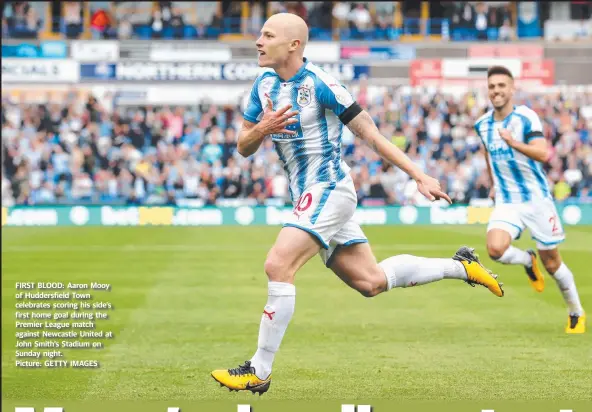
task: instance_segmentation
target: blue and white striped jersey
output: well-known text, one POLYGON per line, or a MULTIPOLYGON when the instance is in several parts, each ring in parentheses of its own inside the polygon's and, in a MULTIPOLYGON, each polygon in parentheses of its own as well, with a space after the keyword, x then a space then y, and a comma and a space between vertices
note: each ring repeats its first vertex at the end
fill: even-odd
POLYGON ((350 167, 341 159, 341 143, 343 127, 351 118, 355 101, 345 87, 317 66, 305 59, 305 63, 293 78, 284 81, 271 69, 266 70, 259 75, 253 86, 244 115, 245 120, 255 123, 259 122, 267 105, 267 95, 272 100, 274 111, 292 103, 292 110, 300 112, 294 117, 299 121, 287 127, 297 132, 296 136, 280 133, 271 135, 275 148, 287 174, 292 201, 296 201, 307 188, 314 184, 322 182, 338 182, 349 173, 350 167))
POLYGON ((496 203, 522 203, 538 199, 551 197, 547 179, 540 163, 509 147, 499 135, 498 129, 503 128, 510 130, 514 139, 526 143, 537 138, 544 138, 542 131, 542 124, 537 114, 531 109, 523 105, 515 106, 511 114, 501 121, 495 121, 492 109, 478 119, 474 127, 486 148, 491 166, 496 196, 496 203))

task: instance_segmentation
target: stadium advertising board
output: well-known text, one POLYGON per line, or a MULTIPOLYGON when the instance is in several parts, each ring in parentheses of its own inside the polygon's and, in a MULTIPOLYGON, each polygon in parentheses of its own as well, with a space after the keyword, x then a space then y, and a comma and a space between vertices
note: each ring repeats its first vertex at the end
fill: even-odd
POLYGON ((554 64, 552 60, 524 60, 513 58, 474 58, 470 59, 420 59, 412 61, 409 70, 410 86, 434 86, 457 85, 482 87, 485 83, 487 70, 493 65, 504 65, 511 71, 521 86, 528 86, 553 85, 555 81, 554 64))
POLYGON ((354 61, 358 60, 373 61, 406 60, 411 60, 416 58, 416 51, 414 46, 403 44, 398 45, 388 46, 340 46, 340 55, 341 59, 354 61))
POLYGON ((72 60, 26 59, 2 58, 2 83, 75 83, 80 80, 79 71, 80 67, 78 63, 72 60))
MULTIPOLYGON (((248 46, 229 44, 186 42, 158 42, 152 42, 150 47, 148 56, 150 61, 177 62, 213 62, 226 63, 240 61, 245 61, 255 62, 257 58, 256 48, 252 45, 248 46)), ((304 56, 314 62, 329 63, 335 63, 339 61, 340 54, 339 45, 333 42, 310 42, 305 49, 304 56)), ((137 50, 134 50, 134 54, 141 53, 137 50)))
MULTIPOLYGON (((115 64, 81 64, 80 71, 82 80, 135 81, 159 81, 166 82, 189 81, 253 81, 262 70, 256 63, 198 63, 176 62, 133 62, 128 61, 115 64)), ((319 64, 319 66, 339 80, 346 81, 357 79, 363 74, 368 74, 369 66, 346 64, 319 64)))
POLYGON ((472 44, 468 46, 468 57, 473 58, 506 58, 517 59, 540 60, 544 59, 544 49, 542 46, 535 44, 531 45, 519 44, 472 44))
POLYGON ((29 43, 11 44, 2 44, 2 58, 32 58, 63 59, 67 58, 67 43, 60 41, 43 41, 38 44, 29 43))
MULTIPOLYGON (((136 207, 114 206, 80 206, 30 207, 22 206, 2 208, 2 226, 144 226, 148 225, 167 226, 272 225, 281 225, 289 219, 293 211, 288 207, 261 206, 255 207, 246 206, 234 207, 189 207, 143 206, 136 207)), ((391 206, 387 207, 362 207, 355 210, 354 219, 361 225, 415 225, 486 224, 493 209, 489 207, 459 206, 444 207, 434 206, 429 207, 411 206, 391 206)), ((592 204, 558 204, 557 209, 563 223, 567 226, 592 224, 592 204)))
POLYGON ((70 42, 71 52, 71 58, 80 62, 114 62, 118 61, 120 56, 119 47, 119 41, 87 41, 80 40, 70 42))
POLYGON ((162 43, 158 46, 152 46, 150 50, 150 60, 156 62, 229 62, 232 58, 232 51, 227 47, 212 47, 208 48, 202 47, 180 48, 178 47, 177 43, 162 43))

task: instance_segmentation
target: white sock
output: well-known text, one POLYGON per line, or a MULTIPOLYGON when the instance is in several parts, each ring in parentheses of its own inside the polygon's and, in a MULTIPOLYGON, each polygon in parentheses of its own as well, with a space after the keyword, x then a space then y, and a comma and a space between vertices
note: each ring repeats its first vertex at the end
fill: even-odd
POLYGON ((459 279, 466 280, 467 276, 463 265, 458 261, 451 259, 418 257, 410 255, 398 255, 385 259, 379 263, 385 273, 387 280, 388 290, 394 287, 402 287, 402 288, 421 285, 444 279, 459 279))
POLYGON ((552 275, 556 282, 563 296, 564 300, 568 306, 570 314, 581 315, 583 314, 583 309, 581 305, 573 274, 567 266, 563 262, 557 271, 552 275))
POLYGON ((286 330, 294 312, 295 306, 295 285, 288 283, 270 281, 268 284, 268 300, 261 319, 258 341, 258 348, 251 361, 251 366, 255 368, 257 377, 261 379, 265 379, 270 375, 275 354, 278 350, 286 330))
POLYGON ((529 267, 532 266, 532 262, 531 255, 527 252, 515 247, 510 245, 501 257, 497 261, 504 264, 517 264, 524 265, 529 267))

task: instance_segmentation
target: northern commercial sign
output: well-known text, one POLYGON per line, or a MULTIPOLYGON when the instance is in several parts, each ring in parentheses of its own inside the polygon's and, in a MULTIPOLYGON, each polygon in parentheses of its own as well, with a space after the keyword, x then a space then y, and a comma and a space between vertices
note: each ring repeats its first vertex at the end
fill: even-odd
MULTIPOLYGON (((82 80, 133 81, 173 82, 188 81, 253 81, 262 70, 257 63, 215 63, 171 62, 123 61, 125 62, 98 64, 81 64, 80 72, 82 80)), ((318 65, 328 73, 341 81, 349 81, 357 79, 362 75, 369 73, 369 66, 348 64, 329 64, 318 65)))

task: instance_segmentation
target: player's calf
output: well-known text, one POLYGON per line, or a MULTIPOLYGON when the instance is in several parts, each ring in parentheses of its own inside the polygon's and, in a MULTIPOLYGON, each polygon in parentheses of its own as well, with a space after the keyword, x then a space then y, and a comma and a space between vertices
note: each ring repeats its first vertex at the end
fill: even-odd
POLYGON ((562 264, 562 260, 560 255, 557 249, 545 251, 540 251, 540 255, 543 265, 549 274, 551 275, 555 274, 562 264))

